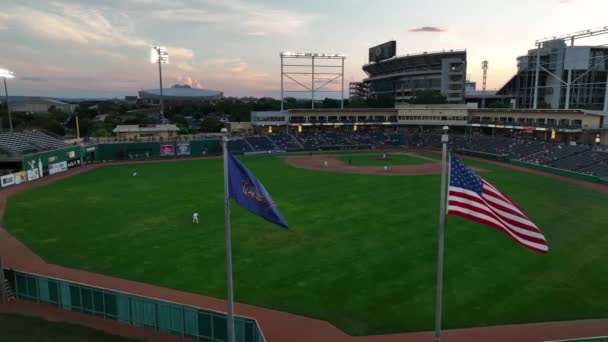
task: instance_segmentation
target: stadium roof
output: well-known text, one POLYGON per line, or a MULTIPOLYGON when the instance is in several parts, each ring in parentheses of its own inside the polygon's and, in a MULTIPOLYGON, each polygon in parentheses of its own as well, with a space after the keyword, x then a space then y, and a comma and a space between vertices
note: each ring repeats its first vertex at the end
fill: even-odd
MULTIPOLYGON (((170 88, 163 88, 163 97, 186 98, 218 98, 223 96, 223 92, 215 90, 202 89, 196 88, 192 88, 187 85, 175 85, 170 88)), ((160 96, 160 89, 157 88, 155 89, 140 90, 140 97, 156 97, 160 96)))

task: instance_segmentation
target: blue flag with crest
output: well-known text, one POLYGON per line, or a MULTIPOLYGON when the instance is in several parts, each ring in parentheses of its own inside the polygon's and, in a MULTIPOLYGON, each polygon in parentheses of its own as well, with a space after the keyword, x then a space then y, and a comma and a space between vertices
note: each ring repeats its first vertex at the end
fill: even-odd
POLYGON ((228 153, 228 160, 229 198, 233 199, 241 206, 253 213, 273 223, 288 229, 288 224, 268 193, 259 180, 237 159, 230 153, 228 153))

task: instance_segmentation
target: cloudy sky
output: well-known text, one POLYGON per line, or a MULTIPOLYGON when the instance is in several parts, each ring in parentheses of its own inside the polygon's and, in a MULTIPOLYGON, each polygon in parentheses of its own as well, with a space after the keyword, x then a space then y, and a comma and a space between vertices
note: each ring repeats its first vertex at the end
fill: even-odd
MULTIPOLYGON (((10 81, 11 94, 74 97, 107 97, 133 95, 140 89, 156 87, 158 80, 157 68, 149 63, 149 48, 153 45, 167 46, 171 63, 163 69, 165 86, 178 83, 224 91, 226 95, 237 96, 277 95, 280 88, 279 51, 290 51, 345 53, 347 57, 345 82, 363 79, 361 66, 366 60, 368 47, 393 39, 397 41, 397 54, 448 49, 468 49, 468 71, 475 82, 481 79, 481 60, 489 60, 488 88, 499 88, 515 71, 515 58, 524 53, 539 38, 607 25, 608 0, 375 0, 306 0, 296 1, 274 0, 62 0, 3 0, 0 15, 0 67, 14 71, 16 78, 10 81)), ((608 44, 608 36, 581 40, 579 44, 608 44)))

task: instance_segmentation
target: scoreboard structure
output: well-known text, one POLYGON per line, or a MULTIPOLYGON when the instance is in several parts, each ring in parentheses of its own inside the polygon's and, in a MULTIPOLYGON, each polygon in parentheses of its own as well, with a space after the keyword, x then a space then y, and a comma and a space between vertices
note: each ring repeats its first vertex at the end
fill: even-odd
POLYGON ((393 40, 373 47, 369 49, 369 63, 373 63, 388 59, 396 56, 396 41, 393 40))

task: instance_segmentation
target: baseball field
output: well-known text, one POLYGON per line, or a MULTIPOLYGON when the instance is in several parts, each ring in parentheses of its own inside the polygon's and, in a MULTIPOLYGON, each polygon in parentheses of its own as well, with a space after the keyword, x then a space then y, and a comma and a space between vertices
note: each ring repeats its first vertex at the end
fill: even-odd
MULTIPOLYGON (((439 187, 439 175, 395 175, 343 173, 292 167, 283 156, 260 156, 240 158, 265 185, 290 225, 290 230, 279 228, 233 204, 232 210, 235 297, 236 301, 326 320, 353 335, 429 330, 433 328, 439 187)), ((103 167, 10 197, 5 214, 4 227, 49 262, 216 297, 225 297, 222 159, 210 159, 103 167), (191 216, 198 209, 201 224, 192 224, 191 216)), ((549 255, 534 254, 494 229, 456 217, 448 217, 445 242, 444 327, 449 328, 607 317, 608 264, 605 258, 608 241, 608 193, 511 168, 467 159, 466 164, 485 170, 482 175, 521 205, 544 232, 550 247, 549 255)), ((378 153, 352 156, 358 165, 380 168, 378 153)), ((400 165, 434 163, 430 159, 390 155, 400 165)))

